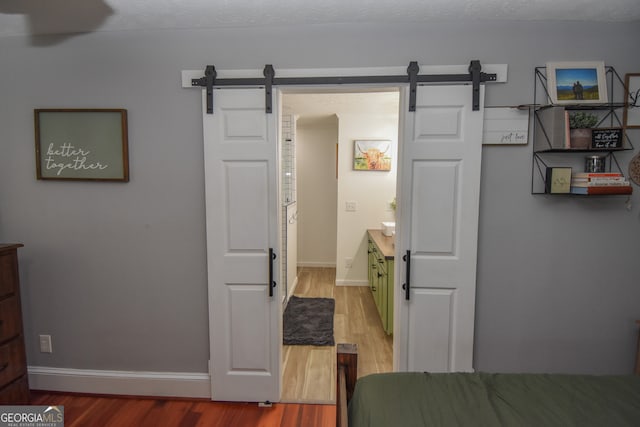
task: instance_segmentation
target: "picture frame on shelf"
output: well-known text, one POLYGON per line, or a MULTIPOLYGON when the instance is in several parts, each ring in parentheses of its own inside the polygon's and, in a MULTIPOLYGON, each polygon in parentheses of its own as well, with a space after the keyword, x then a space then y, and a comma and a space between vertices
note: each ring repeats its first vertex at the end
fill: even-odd
POLYGON ((129 176, 127 109, 34 109, 35 131, 36 173, 38 180, 95 181, 112 181, 129 182, 129 176))
POLYGON ((640 73, 627 73, 625 76, 625 91, 626 93, 623 122, 625 128, 640 128, 640 73))
POLYGON ((608 102, 608 95, 605 71, 605 65, 603 61, 585 61, 581 62, 550 62, 546 64, 546 72, 548 87, 548 94, 550 99, 553 104, 563 105, 580 104, 603 104, 608 102))
POLYGON ((571 186, 572 169, 571 167, 546 167, 545 192, 549 194, 567 194, 571 192, 570 184, 571 186))

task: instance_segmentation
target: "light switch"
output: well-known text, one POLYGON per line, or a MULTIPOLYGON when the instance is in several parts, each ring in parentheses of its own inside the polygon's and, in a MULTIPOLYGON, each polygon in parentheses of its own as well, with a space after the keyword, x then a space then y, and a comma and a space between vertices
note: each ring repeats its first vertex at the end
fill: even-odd
POLYGON ((351 212, 355 212, 357 209, 357 202, 355 201, 347 201, 346 204, 346 211, 351 212))

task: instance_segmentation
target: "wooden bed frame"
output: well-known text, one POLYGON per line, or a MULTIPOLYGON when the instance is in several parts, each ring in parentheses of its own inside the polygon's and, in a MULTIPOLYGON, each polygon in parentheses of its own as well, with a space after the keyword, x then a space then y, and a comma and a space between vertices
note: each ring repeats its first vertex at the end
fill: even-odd
MULTIPOLYGON (((348 404, 353 394, 357 377, 357 344, 337 344, 337 383, 336 406, 336 427, 348 427, 348 404)), ((640 375, 640 329, 638 335, 634 375, 640 375)), ((640 326, 640 320, 636 320, 636 324, 640 326)))
POLYGON ((357 344, 337 344, 337 383, 336 406, 336 427, 348 427, 348 413, 347 411, 348 403, 353 395, 357 378, 357 344))
MULTIPOLYGON (((636 356, 635 373, 636 375, 640 375, 640 329, 638 339, 636 356)), ((640 325, 640 320, 637 320, 635 324, 640 325)))

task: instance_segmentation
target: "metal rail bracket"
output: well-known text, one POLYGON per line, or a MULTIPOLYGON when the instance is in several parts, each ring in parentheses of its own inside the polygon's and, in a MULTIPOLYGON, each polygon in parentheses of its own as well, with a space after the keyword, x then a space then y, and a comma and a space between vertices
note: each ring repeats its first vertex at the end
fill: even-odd
POLYGON ((264 78, 240 78, 216 79, 217 75, 214 65, 207 65, 203 77, 192 79, 192 86, 206 87, 207 93, 207 114, 213 114, 213 86, 265 86, 265 111, 269 114, 273 112, 272 104, 273 92, 273 86, 282 85, 328 85, 351 84, 409 84, 410 89, 409 100, 409 111, 413 112, 416 108, 417 87, 419 83, 457 83, 472 82, 472 94, 473 110, 477 112, 480 108, 480 84, 484 82, 497 81, 497 75, 482 72, 480 61, 472 60, 469 66, 469 74, 445 74, 419 75, 419 64, 415 61, 411 61, 407 69, 407 75, 389 76, 310 77, 275 78, 275 68, 270 64, 265 65, 263 72, 264 78))

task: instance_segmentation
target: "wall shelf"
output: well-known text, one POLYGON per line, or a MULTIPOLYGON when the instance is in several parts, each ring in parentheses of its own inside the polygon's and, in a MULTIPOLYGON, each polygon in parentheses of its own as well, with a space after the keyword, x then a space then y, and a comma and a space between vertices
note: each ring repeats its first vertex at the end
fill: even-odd
MULTIPOLYGON (((546 171, 548 167, 571 167, 574 172, 583 172, 585 165, 585 155, 602 155, 605 159, 605 171, 623 173, 615 153, 629 151, 634 149, 621 120, 624 107, 624 82, 612 66, 605 66, 605 77, 609 102, 593 104, 553 104, 549 94, 546 67, 535 67, 535 75, 533 112, 531 116, 533 143, 531 194, 547 194, 586 197, 593 197, 593 194, 587 195, 568 193, 557 194, 547 192, 546 171), (596 115, 598 122, 593 128, 605 132, 610 129, 620 135, 622 147, 590 148, 582 146, 572 147, 568 124, 569 115, 574 111, 588 111, 596 115)), ((614 195, 608 193, 607 197, 614 195)))

